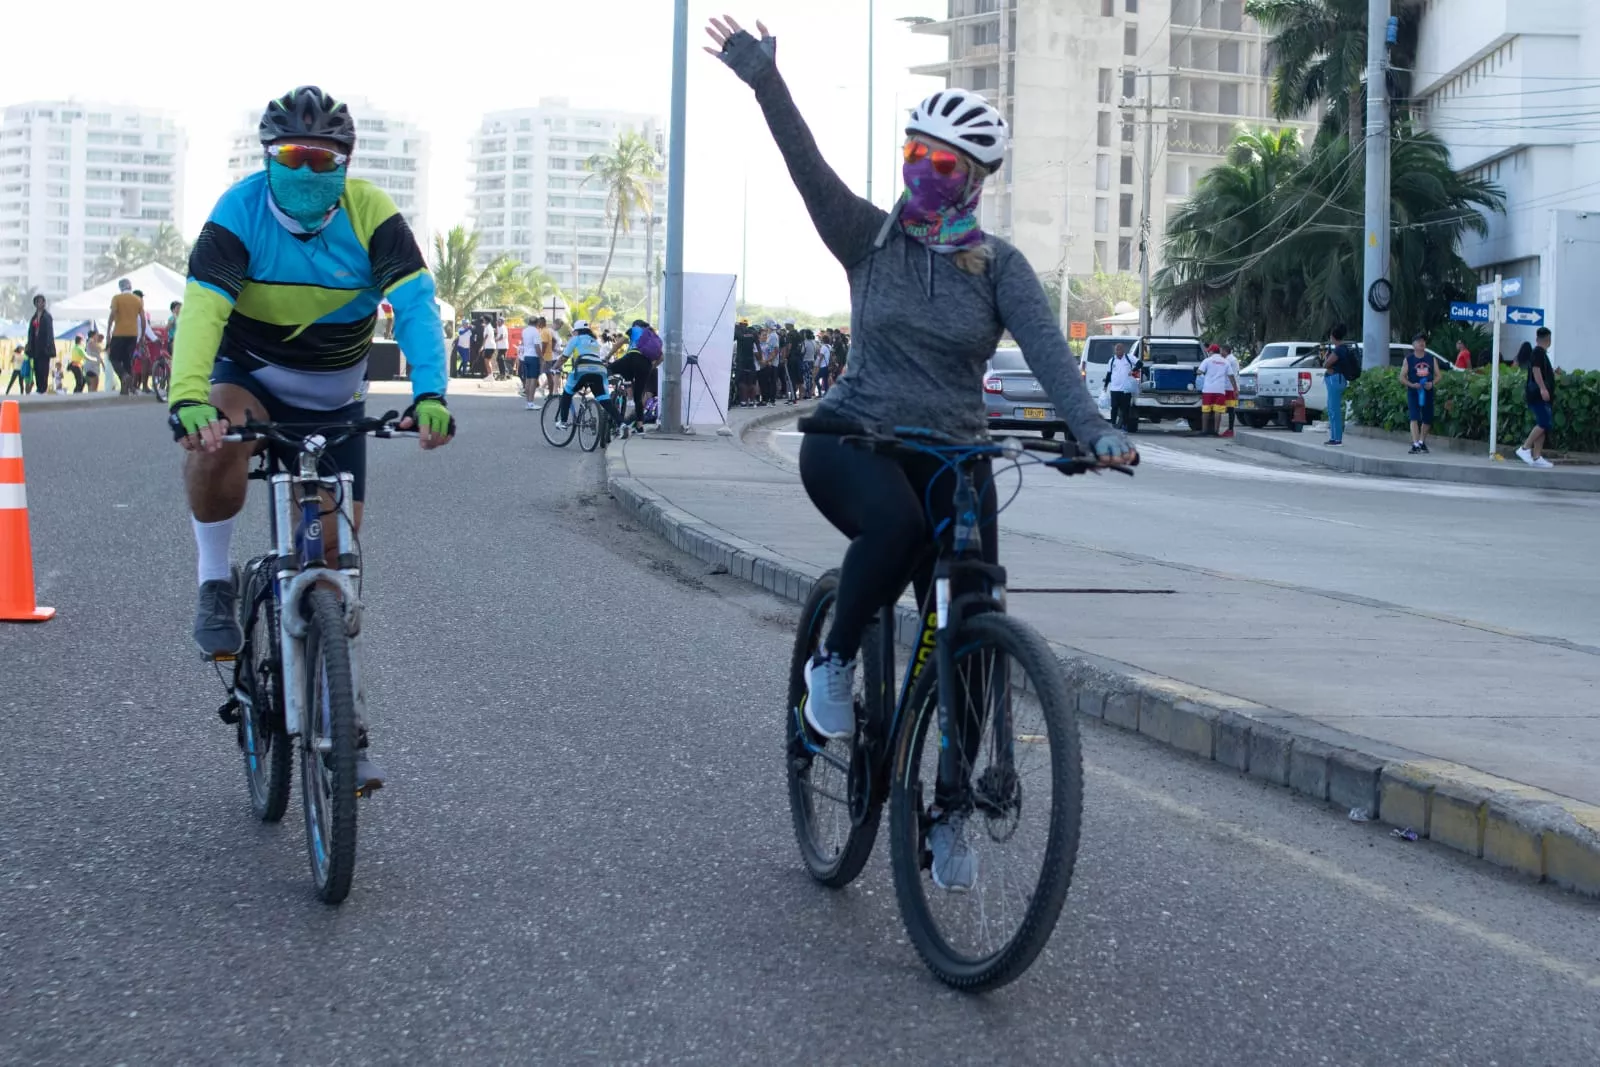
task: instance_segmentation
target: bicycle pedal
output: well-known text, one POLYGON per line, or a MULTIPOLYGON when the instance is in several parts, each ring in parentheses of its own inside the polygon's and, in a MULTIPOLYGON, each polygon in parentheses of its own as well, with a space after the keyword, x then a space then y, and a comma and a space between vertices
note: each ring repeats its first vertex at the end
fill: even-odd
POLYGON ((236 663, 238 656, 233 653, 221 653, 213 655, 202 652, 200 655, 202 662, 207 663, 229 664, 236 663))
POLYGON ((237 725, 241 720, 240 714, 242 706, 239 700, 233 696, 217 709, 217 713, 222 722, 227 725, 237 725))

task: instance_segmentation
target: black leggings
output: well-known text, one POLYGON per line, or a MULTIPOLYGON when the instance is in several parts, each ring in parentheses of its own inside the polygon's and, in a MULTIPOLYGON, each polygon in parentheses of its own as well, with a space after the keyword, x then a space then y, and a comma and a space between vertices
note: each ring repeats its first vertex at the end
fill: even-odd
POLYGON ((635 410, 635 421, 642 422, 645 410, 645 394, 658 395, 656 365, 646 356, 636 350, 631 350, 610 365, 610 372, 621 376, 630 383, 635 410))
MULTIPOLYGON (((800 450, 800 469, 804 488, 820 512, 851 541, 843 561, 833 625, 824 643, 828 652, 852 660, 859 650, 864 629, 883 606, 893 604, 909 582, 914 582, 918 605, 926 604, 932 583, 934 555, 926 550, 934 533, 928 522, 929 506, 940 522, 952 514, 955 474, 934 457, 899 458, 876 454, 845 444, 839 436, 807 433, 800 450)), ((996 500, 990 463, 983 461, 971 467, 979 493, 983 560, 998 562, 996 500)))

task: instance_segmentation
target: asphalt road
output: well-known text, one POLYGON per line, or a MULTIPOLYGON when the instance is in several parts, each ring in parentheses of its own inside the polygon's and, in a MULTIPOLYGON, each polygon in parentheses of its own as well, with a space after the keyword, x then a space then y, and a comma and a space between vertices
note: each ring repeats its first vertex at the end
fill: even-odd
MULTIPOLYGON (((597 459, 546 447, 520 403, 464 397, 462 438, 441 453, 421 456, 410 442, 374 443, 366 545, 369 694, 392 785, 363 806, 356 890, 338 910, 311 898, 298 807, 276 828, 251 821, 232 734, 213 715, 222 691, 188 648, 194 565, 172 446, 154 404, 32 415, 23 425, 41 600, 61 612, 51 624, 0 630, 0 1060, 19 1063, 656 1062, 1255 1064, 1580 1064, 1600 1061, 1600 932, 1595 906, 1505 876, 1089 722, 1086 824, 1077 877, 1052 944, 1022 981, 981 999, 950 993, 928 976, 903 936, 882 853, 851 890, 829 893, 808 881, 793 847, 782 775, 780 706, 792 609, 677 555, 629 525, 604 495, 597 459)), ((262 503, 252 498, 238 551, 257 543, 262 503)))

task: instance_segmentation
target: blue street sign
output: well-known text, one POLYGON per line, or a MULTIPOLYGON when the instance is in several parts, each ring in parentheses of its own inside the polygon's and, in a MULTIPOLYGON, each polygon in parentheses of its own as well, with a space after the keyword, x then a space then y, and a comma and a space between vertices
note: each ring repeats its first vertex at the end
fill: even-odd
POLYGON ((1490 321, 1490 305, 1479 303, 1452 302, 1450 306, 1450 318, 1456 321, 1486 323, 1490 321))
POLYGON ((1545 309, 1528 307, 1508 306, 1506 310, 1506 321, 1511 325, 1527 327, 1535 327, 1543 325, 1545 320, 1545 309))
POLYGON ((1510 278, 1503 278, 1501 286, 1501 299, 1518 296, 1522 293, 1522 280, 1519 276, 1510 278))

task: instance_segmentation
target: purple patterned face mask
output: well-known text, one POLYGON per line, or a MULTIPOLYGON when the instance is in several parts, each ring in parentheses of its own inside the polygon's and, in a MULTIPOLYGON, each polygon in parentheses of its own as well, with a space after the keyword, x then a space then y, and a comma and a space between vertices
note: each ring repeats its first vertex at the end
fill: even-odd
POLYGON ((930 157, 902 164, 906 189, 900 219, 901 227, 908 236, 934 250, 944 252, 955 251, 981 243, 984 237, 977 220, 977 208, 982 192, 982 183, 963 173, 939 174, 930 157))

